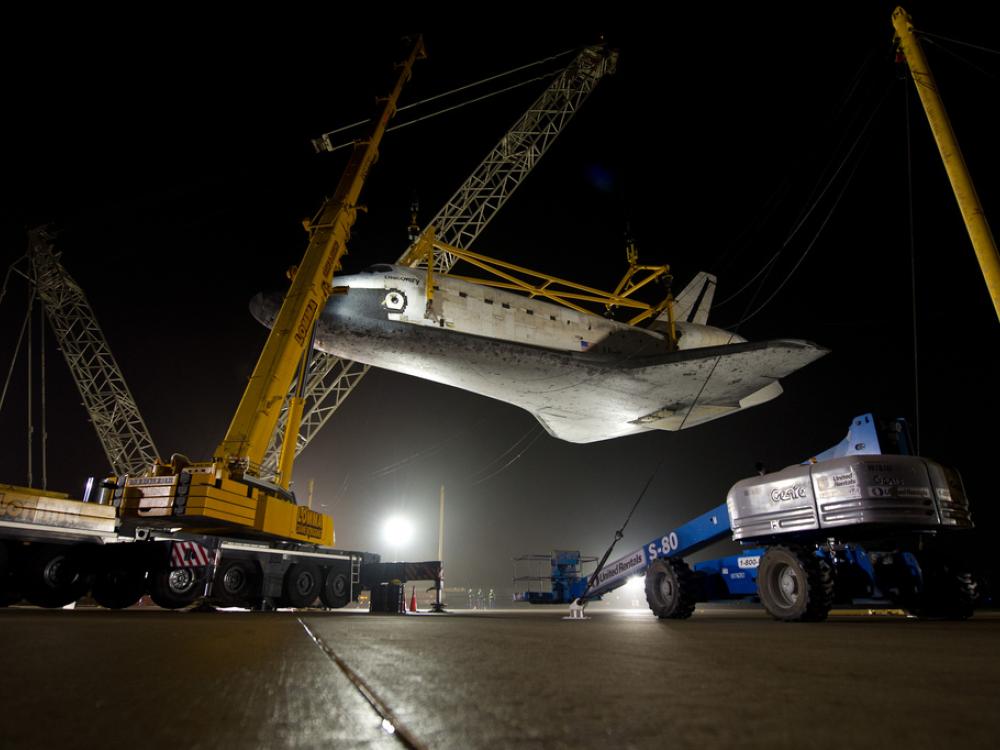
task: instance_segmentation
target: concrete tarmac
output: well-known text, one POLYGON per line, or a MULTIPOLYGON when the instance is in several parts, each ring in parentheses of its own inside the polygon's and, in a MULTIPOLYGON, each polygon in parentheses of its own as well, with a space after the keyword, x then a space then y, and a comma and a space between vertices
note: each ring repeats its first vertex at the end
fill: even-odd
POLYGON ((586 621, 563 620, 564 608, 391 616, 346 611, 263 613, 0 609, 3 724, 2 748, 318 748, 417 747, 440 748, 795 748, 996 747, 1000 741, 1000 614, 982 613, 965 623, 929 622, 893 617, 834 616, 824 624, 784 624, 754 609, 700 609, 689 621, 659 621, 648 612, 589 608, 586 621))

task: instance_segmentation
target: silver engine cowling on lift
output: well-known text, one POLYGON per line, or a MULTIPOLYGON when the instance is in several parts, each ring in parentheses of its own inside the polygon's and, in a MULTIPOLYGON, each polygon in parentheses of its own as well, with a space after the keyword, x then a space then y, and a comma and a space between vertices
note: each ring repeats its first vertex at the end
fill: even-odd
POLYGON ((925 458, 900 455, 853 455, 806 465, 792 466, 780 471, 740 481, 728 492, 727 503, 734 540, 753 539, 790 535, 827 537, 837 535, 826 530, 863 526, 875 531, 905 530, 966 529, 973 527, 968 501, 958 472, 925 458))

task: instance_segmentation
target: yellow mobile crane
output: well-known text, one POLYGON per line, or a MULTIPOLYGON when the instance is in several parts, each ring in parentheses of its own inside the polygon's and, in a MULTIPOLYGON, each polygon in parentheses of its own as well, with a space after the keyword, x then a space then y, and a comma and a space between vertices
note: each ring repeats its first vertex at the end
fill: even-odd
POLYGON ((293 281, 228 430, 209 463, 192 463, 176 453, 170 462, 157 462, 147 475, 122 477, 113 490, 114 504, 120 506, 123 520, 154 527, 178 527, 200 533, 223 533, 332 545, 334 540, 333 519, 296 503, 290 490, 295 439, 301 408, 301 392, 291 397, 289 420, 276 483, 261 477, 260 466, 291 384, 298 378, 298 392, 304 389, 315 323, 332 291, 333 274, 339 270, 357 210, 357 201, 367 173, 377 157, 377 149, 416 59, 424 54, 419 38, 403 63, 394 88, 384 100, 371 135, 356 145, 333 196, 327 199, 313 220, 304 223, 310 239, 301 264, 289 272, 293 281))
MULTIPOLYGON (((24 597, 41 606, 63 606, 89 590, 100 605, 115 608, 130 606, 148 591, 158 605, 179 609, 208 594, 213 602, 266 608, 273 605, 309 606, 319 597, 327 607, 343 607, 364 589, 392 579, 436 579, 440 574, 439 564, 381 564, 377 555, 334 549, 333 519, 297 503, 291 485, 295 445, 315 323, 333 290, 333 275, 339 269, 356 215, 362 185, 377 157, 379 144, 416 60, 424 56, 422 40, 417 38, 400 68, 394 87, 383 100, 369 136, 357 142, 334 193, 305 226, 310 239, 301 263, 289 271, 292 284, 228 430, 210 461, 195 463, 176 453, 167 462, 157 458, 150 439, 145 462, 124 461, 145 445, 116 423, 99 430, 115 474, 79 501, 58 494, 0 484, 0 607, 24 597), (264 475, 259 468, 283 408, 288 417, 277 476, 264 475), (286 393, 298 382, 286 404, 286 393)), ((86 374, 77 378, 85 397, 96 389, 88 383, 108 378, 86 374)), ((120 403, 99 394, 98 402, 120 403)), ((49 284, 58 291, 74 284, 49 284)), ((103 425, 103 412, 90 408, 103 425)), ((77 343, 69 333, 63 345, 77 343)))
POLYGON ((281 577, 281 587, 276 597, 294 606, 308 606, 321 592, 328 606, 343 606, 358 575, 359 561, 350 556, 335 559, 320 550, 334 545, 333 519, 297 503, 291 488, 294 447, 316 321, 333 289, 333 274, 341 268, 364 181, 378 154, 379 144, 416 60, 424 56, 423 40, 417 38, 405 60, 398 65, 399 75, 389 95, 383 99, 369 137, 357 142, 336 189, 312 220, 304 223, 310 239, 301 263, 288 272, 292 283, 224 439, 209 462, 195 463, 177 453, 167 462, 157 461, 144 475, 116 477, 105 489, 111 503, 118 507, 123 530, 135 529, 141 539, 175 539, 168 560, 161 557, 148 566, 152 596, 161 606, 176 607, 192 603, 204 591, 198 571, 218 567, 223 598, 244 599, 255 597, 262 579, 281 577), (298 385, 288 406, 289 416, 276 482, 261 475, 260 466, 290 388, 298 378, 298 385), (317 545, 313 557, 269 569, 252 551, 263 547, 237 541, 278 542, 286 562, 290 553, 308 554, 309 545, 317 545), (210 535, 180 540, 176 531, 190 535, 210 535), (333 561, 353 562, 353 571, 333 561), (236 554, 242 546, 247 555, 236 554))

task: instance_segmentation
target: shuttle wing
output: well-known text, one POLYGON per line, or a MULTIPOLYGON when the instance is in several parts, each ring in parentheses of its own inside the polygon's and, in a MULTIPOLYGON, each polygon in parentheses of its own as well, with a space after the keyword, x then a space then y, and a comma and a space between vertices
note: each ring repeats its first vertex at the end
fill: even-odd
POLYGON ((531 411, 551 435, 571 442, 593 442, 652 429, 677 430, 690 427, 768 401, 781 393, 779 380, 824 355, 828 351, 809 342, 794 340, 775 340, 686 350, 656 357, 609 364, 607 368, 578 385, 570 398, 561 398, 558 407, 546 407, 531 411))

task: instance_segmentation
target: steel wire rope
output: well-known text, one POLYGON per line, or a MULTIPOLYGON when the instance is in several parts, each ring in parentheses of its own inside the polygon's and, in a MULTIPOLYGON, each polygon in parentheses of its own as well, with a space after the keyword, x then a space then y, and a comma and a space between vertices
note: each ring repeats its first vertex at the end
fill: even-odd
POLYGON ((953 38, 928 32, 924 30, 916 31, 918 36, 941 40, 957 44, 975 49, 992 54, 1000 55, 1000 50, 994 49, 953 38))
POLYGON ((860 165, 860 159, 851 169, 844 184, 835 199, 833 204, 821 223, 813 237, 791 269, 778 286, 757 309, 741 318, 737 325, 735 330, 762 311, 771 302, 790 280, 817 242, 835 212, 860 165))
MULTIPOLYGON (((556 54, 508 70, 452 89, 397 108, 396 112, 402 112, 457 93, 473 88, 538 65, 547 63, 565 56, 577 49, 569 49, 556 54)), ((320 138, 324 139, 336 134, 371 122, 373 118, 367 118, 321 134, 320 138)))
MULTIPOLYGON (((516 89, 541 80, 547 80, 555 76, 560 71, 554 71, 549 73, 530 79, 512 85, 457 104, 453 105, 405 122, 394 125, 385 129, 385 133, 393 132, 403 128, 447 113, 516 89)), ((329 153, 352 146, 356 143, 352 140, 324 149, 329 153)))
POLYGON ((668 454, 664 453, 659 462, 647 479, 641 491, 634 502, 621 527, 615 531, 614 538, 595 568, 582 595, 578 599, 581 603, 586 602, 588 593, 593 587, 608 558, 616 545, 624 536, 624 531, 638 506, 665 462, 668 454))
MULTIPOLYGON (((735 336, 742 325, 765 309, 792 277, 816 243, 835 212, 854 177, 871 142, 870 126, 887 98, 891 85, 886 90, 868 119, 862 132, 855 141, 849 154, 853 153, 862 137, 867 135, 863 149, 854 163, 832 205, 810 241, 794 265, 779 285, 763 303, 750 313, 746 312, 752 307, 774 267, 770 268, 746 306, 744 314, 734 327, 729 342, 735 336)), ((698 403, 721 360, 721 356, 716 358, 698 393, 686 412, 679 429, 683 428, 694 408, 698 403)), ((846 157, 838 169, 838 175, 846 161, 846 157)), ((784 244, 779 252, 786 248, 784 244)))
MULTIPOLYGON (((904 85, 904 112, 906 141, 908 225, 910 260, 912 321, 913 339, 914 391, 914 455, 920 455, 920 421, 918 323, 916 268, 915 223, 913 193, 913 173, 910 100, 912 88, 904 85)), ((907 68, 906 78, 909 79, 909 69, 907 68)))
MULTIPOLYGON (((521 442, 525 439, 530 432, 537 429, 538 433, 527 443, 527 445, 505 464, 489 474, 468 484, 467 487, 474 487, 492 478, 508 468, 512 465, 524 455, 545 432, 535 424, 532 429, 521 438, 502 455, 508 455, 521 442)), ((495 462, 500 459, 495 459, 487 467, 495 462)))
MULTIPOLYGON (((796 236, 824 199, 847 164, 870 127, 893 85, 891 82, 883 92, 882 96, 871 112, 868 118, 833 172, 818 193, 815 188, 803 211, 784 240, 779 248, 751 278, 738 290, 719 302, 713 304, 713 309, 718 309, 740 295, 774 263, 796 236)), ((834 159, 831 160, 821 173, 820 179, 828 170, 834 159)))
MULTIPOLYGON (((752 238, 777 210, 778 197, 790 190, 791 174, 787 174, 764 203, 766 213, 744 230, 744 234, 748 235, 746 239, 738 238, 734 243, 735 247, 725 251, 719 256, 722 260, 715 262, 714 267, 721 271, 730 265, 732 261, 726 258, 734 253, 740 255, 738 247, 749 243, 752 238)), ((882 45, 871 47, 868 54, 855 72, 843 96, 831 116, 834 120, 839 118, 857 96, 862 84, 882 45)), ((808 207, 823 196, 817 197, 817 189, 836 160, 837 156, 847 138, 853 124, 858 118, 858 114, 854 114, 847 121, 843 134, 831 150, 831 156, 819 174, 809 196, 804 203, 805 207, 794 222, 800 225, 812 209, 808 207)), ((721 301, 713 302, 713 309, 718 309, 734 299, 746 289, 763 271, 763 267, 744 286, 721 301)), ((775 255, 767 263, 773 262, 775 255)))
POLYGON ((32 284, 26 312, 14 350, 2 391, 0 391, 0 410, 2 410, 16 363, 24 337, 26 327, 30 318, 35 297, 35 288, 32 284))
POLYGON ((933 39, 927 39, 929 45, 951 56, 957 60, 970 67, 993 81, 1000 80, 997 75, 989 71, 965 57, 948 48, 947 46, 936 43, 933 39))
POLYGON ((409 456, 382 467, 369 474, 369 478, 380 478, 391 474, 403 468, 417 459, 437 452, 442 449, 445 445, 453 441, 470 430, 483 419, 479 417, 470 424, 460 428, 449 436, 441 440, 432 446, 413 453, 409 456))

